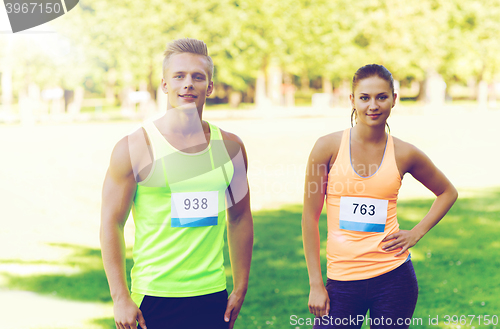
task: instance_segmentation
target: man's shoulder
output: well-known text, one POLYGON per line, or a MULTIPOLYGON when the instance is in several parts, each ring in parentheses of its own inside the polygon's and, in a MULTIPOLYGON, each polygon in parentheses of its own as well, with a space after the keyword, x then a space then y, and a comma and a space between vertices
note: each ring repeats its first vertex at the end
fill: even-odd
POLYGON ((118 176, 128 176, 132 170, 130 156, 130 151, 129 140, 128 136, 124 136, 118 141, 114 147, 111 155, 109 168, 111 173, 118 176))
POLYGON ((150 147, 150 141, 143 127, 141 126, 119 140, 116 144, 112 152, 110 164, 110 168, 116 172, 124 175, 128 175, 141 164, 141 160, 146 157, 150 161, 151 154, 150 147), (149 157, 145 156, 149 155, 149 157))
POLYGON ((227 151, 231 158, 234 158, 241 150, 244 154, 245 153, 245 149, 244 144, 241 138, 235 134, 224 130, 220 128, 219 128, 224 145, 227 151))
POLYGON ((129 139, 128 135, 123 137, 115 144, 115 145, 113 149, 111 159, 113 160, 122 161, 128 159, 130 154, 129 139))
POLYGON ((221 133, 221 135, 224 141, 231 141, 237 143, 242 147, 244 147, 243 141, 242 141, 240 137, 235 134, 224 130, 219 128, 221 133))

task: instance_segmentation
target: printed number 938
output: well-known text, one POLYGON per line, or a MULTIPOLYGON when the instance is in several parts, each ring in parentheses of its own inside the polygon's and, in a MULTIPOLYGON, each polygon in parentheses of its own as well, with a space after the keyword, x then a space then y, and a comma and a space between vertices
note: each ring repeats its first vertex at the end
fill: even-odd
POLYGON ((354 208, 353 213, 354 214, 356 214, 357 210, 361 215, 365 215, 374 216, 375 214, 375 209, 376 211, 375 205, 369 205, 365 204, 353 203, 354 208))
POLYGON ((208 202, 207 198, 202 198, 201 201, 197 198, 195 198, 191 200, 189 199, 184 199, 184 209, 187 210, 197 210, 201 208, 202 209, 207 209, 208 207, 208 202))

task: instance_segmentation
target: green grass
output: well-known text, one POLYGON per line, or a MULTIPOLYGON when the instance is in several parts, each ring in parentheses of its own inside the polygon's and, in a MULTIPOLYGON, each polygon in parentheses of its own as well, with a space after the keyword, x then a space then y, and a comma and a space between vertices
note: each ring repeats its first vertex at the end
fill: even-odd
MULTIPOLYGON (((419 283, 420 291, 414 318, 423 318, 423 324, 412 328, 459 328, 455 325, 444 325, 445 315, 500 315, 500 270, 500 239, 500 189, 487 190, 470 198, 460 198, 445 218, 412 249, 413 262, 419 283), (429 318, 439 317, 439 326, 429 325, 429 318)), ((248 293, 235 329, 260 328, 306 328, 306 326, 290 326, 290 315, 311 319, 307 306, 309 289, 307 271, 303 253, 301 237, 301 206, 289 206, 279 210, 254 212, 255 245, 248 293)), ((58 275, 8 276, 9 288, 27 290, 75 300, 111 302, 107 284, 101 262, 99 250, 73 245, 64 246, 73 249, 73 254, 66 263, 81 268, 80 273, 73 275, 58 275)), ((402 229, 410 229, 424 216, 433 200, 412 200, 399 203, 398 215, 402 229)), ((114 328, 113 318, 97 319, 93 322, 107 329, 114 328)), ((492 326, 479 325, 477 317, 470 326, 468 317, 467 323, 460 328, 496 328, 492 326)), ((326 217, 323 213, 320 222, 322 240, 326 235, 326 217)), ((322 241, 322 261, 324 272, 326 262, 324 252, 326 241, 322 241)), ((228 291, 231 291, 232 279, 228 268, 228 291)), ((127 272, 132 267, 132 260, 127 259, 127 272)), ((229 268, 227 245, 225 251, 226 264, 229 268)))

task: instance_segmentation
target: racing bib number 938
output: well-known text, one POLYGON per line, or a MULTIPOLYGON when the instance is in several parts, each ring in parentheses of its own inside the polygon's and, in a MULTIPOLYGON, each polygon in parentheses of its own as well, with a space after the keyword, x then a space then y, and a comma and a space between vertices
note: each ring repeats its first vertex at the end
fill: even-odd
POLYGON ((191 227, 210 226, 217 225, 218 221, 218 191, 208 191, 206 192, 194 192, 172 193, 171 198, 171 227, 191 227))

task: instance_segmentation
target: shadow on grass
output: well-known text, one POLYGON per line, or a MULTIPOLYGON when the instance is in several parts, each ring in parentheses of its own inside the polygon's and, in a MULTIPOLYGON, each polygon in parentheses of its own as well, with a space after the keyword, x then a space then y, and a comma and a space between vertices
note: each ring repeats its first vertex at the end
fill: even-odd
MULTIPOLYGON (((499 286, 493 283, 500 282, 499 266, 500 237, 500 189, 489 190, 470 198, 460 198, 445 218, 412 249, 413 261, 419 282, 420 294, 414 317, 423 319, 423 324, 418 328, 443 327, 444 315, 493 314, 500 316, 499 286), (428 326, 428 318, 439 316, 440 326, 428 326)), ((279 210, 254 212, 255 232, 254 252, 248 292, 235 328, 297 328, 290 324, 291 315, 295 315, 299 318, 311 318, 307 306, 309 290, 307 270, 302 247, 301 228, 301 206, 288 206, 279 210)), ((9 287, 49 294, 56 292, 58 297, 77 300, 111 302, 109 291, 101 260, 100 250, 71 245, 64 246, 75 251, 65 264, 78 265, 82 272, 72 275, 57 275, 9 276, 9 287)), ((401 229, 410 229, 426 214, 433 200, 411 200, 399 202, 398 213, 401 229)), ((319 221, 322 240, 322 250, 321 261, 325 281, 326 261, 324 251, 326 244, 326 217, 323 213, 319 221)), ((232 291, 232 282, 227 245, 224 250, 228 279, 228 292, 232 291)), ((113 318, 95 319, 94 324, 109 329, 114 328, 113 318)), ((133 263, 132 259, 127 259, 127 280, 133 263)), ((473 327, 466 325, 461 328, 473 327)), ((478 325, 477 320, 472 325, 478 325)))
MULTIPOLYGON (((0 263, 15 263, 19 265, 32 265, 69 266, 77 268, 78 272, 74 274, 49 274, 21 275, 15 275, 8 273, 1 273, 7 280, 7 287, 11 289, 24 290, 44 294, 63 299, 88 302, 112 302, 107 281, 103 267, 102 262, 100 249, 96 249, 70 244, 51 244, 52 246, 60 248, 67 248, 73 251, 65 261, 44 262, 42 261, 0 261, 0 263)), ((91 321, 95 326, 99 326, 104 329, 115 329, 114 318, 104 318, 91 321)), ((133 263, 132 259, 128 258, 126 262, 127 274, 127 281, 130 285, 130 273, 133 263)))
MULTIPOLYGON (((33 262, 25 261, 18 263, 25 265, 61 265, 77 267, 80 270, 75 274, 41 274, 29 276, 21 275, 4 274, 8 281, 8 287, 14 289, 18 289, 31 291, 43 294, 49 294, 60 298, 80 301, 103 302, 111 302, 111 299, 105 274, 103 269, 100 250, 76 245, 66 244, 51 244, 52 246, 72 249, 72 253, 70 257, 63 262, 43 262, 37 261, 33 262)), ((130 270, 133 263, 131 259, 127 259, 127 279, 130 283, 130 270)))

